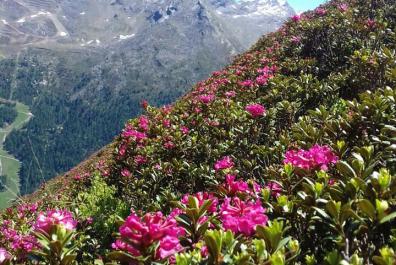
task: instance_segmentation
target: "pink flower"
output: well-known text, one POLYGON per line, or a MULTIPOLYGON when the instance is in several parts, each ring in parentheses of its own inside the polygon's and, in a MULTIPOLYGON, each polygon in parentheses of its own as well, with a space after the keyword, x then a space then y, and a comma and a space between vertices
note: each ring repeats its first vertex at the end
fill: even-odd
POLYGON ((226 93, 225 91, 225 95, 227 98, 231 98, 236 96, 236 92, 234 91, 227 91, 226 93))
POLYGON ((315 13, 318 15, 322 16, 326 14, 327 12, 327 10, 323 8, 319 7, 315 9, 315 13))
POLYGON ((297 36, 292 36, 291 39, 290 39, 293 44, 299 44, 301 41, 301 37, 297 36))
POLYGON ((272 182, 270 182, 266 185, 266 189, 267 187, 271 192, 272 196, 277 197, 279 197, 281 195, 282 189, 280 185, 278 183, 274 182, 270 181, 272 182))
POLYGON ((141 102, 141 106, 143 109, 147 109, 149 104, 147 100, 142 100, 141 102))
POLYGON ((127 217, 124 223, 119 230, 121 237, 111 246, 115 249, 125 251, 134 256, 140 256, 142 250, 146 250, 153 245, 159 243, 159 246, 156 251, 155 256, 158 259, 162 259, 167 258, 182 250, 178 237, 184 235, 185 232, 183 228, 179 227, 174 217, 165 218, 161 212, 154 213, 147 213, 141 218, 134 213, 127 217))
POLYGON ((293 17, 292 15, 292 19, 291 17, 292 21, 296 22, 300 21, 302 17, 300 16, 302 15, 294 15, 293 17))
POLYGON ((261 75, 256 78, 256 83, 259 85, 266 85, 268 81, 269 77, 268 75, 261 75))
POLYGON ((123 131, 122 136, 124 138, 131 138, 135 141, 139 143, 143 141, 143 140, 147 138, 146 134, 133 129, 131 126, 127 126, 127 128, 123 131))
POLYGON ((249 88, 253 86, 254 84, 252 80, 246 80, 238 83, 241 85, 241 86, 249 88))
POLYGON ((141 155, 137 155, 134 157, 134 161, 138 166, 143 164, 147 162, 147 158, 141 155))
POLYGON ((204 247, 203 245, 200 251, 200 252, 202 256, 202 257, 206 257, 210 254, 209 253, 207 246, 204 245, 204 247))
POLYGON ((346 3, 342 3, 338 5, 338 9, 342 12, 346 12, 348 9, 348 5, 346 3))
POLYGON ((179 252, 183 250, 183 247, 182 247, 178 238, 173 236, 165 236, 164 238, 160 240, 159 249, 158 247, 157 255, 160 259, 164 259, 170 257, 179 252))
POLYGON ((124 144, 122 144, 119 149, 118 153, 120 156, 124 156, 126 152, 126 145, 124 144))
POLYGON ((185 126, 181 126, 181 128, 180 129, 183 134, 186 135, 189 133, 189 129, 185 126))
POLYGON ((163 146, 164 146, 164 148, 169 150, 174 148, 177 146, 171 141, 166 141, 163 146))
POLYGON ((204 104, 208 104, 214 100, 215 99, 215 95, 211 94, 207 94, 205 95, 201 95, 198 97, 199 101, 203 103, 204 104))
POLYGON ((40 213, 37 218, 36 222, 34 226, 36 230, 41 230, 45 232, 50 233, 54 226, 58 225, 62 226, 67 230, 75 230, 77 225, 77 222, 73 217, 72 213, 66 210, 50 210, 45 213, 40 213))
POLYGON ((121 175, 124 177, 130 177, 132 175, 130 171, 129 170, 125 168, 125 170, 124 168, 121 172, 121 175))
POLYGON ((268 218, 265 214, 265 210, 262 206, 260 201, 258 200, 255 202, 245 202, 236 196, 232 200, 227 197, 221 207, 220 214, 220 218, 223 224, 224 229, 229 230, 235 233, 240 233, 249 236, 253 235, 255 231, 257 225, 266 225, 268 218))
POLYGON ((377 25, 376 24, 375 20, 371 19, 367 19, 366 24, 369 28, 373 28, 377 25))
POLYGON ((226 182, 224 185, 225 190, 227 191, 227 195, 229 196, 233 196, 237 194, 238 193, 244 193, 248 194, 251 193, 249 186, 247 183, 241 180, 237 181, 235 181, 236 176, 234 175, 227 174, 225 178, 226 178, 226 182))
POLYGON ((147 117, 145 116, 140 116, 138 120, 140 129, 144 130, 142 131, 147 131, 149 128, 149 121, 147 117))
POLYGON ((218 171, 220 170, 232 168, 234 165, 234 163, 231 157, 227 156, 224 157, 216 162, 214 166, 215 170, 218 171))
POLYGON ((336 184, 336 179, 332 178, 328 180, 328 185, 331 186, 332 186, 336 184))
MULTIPOLYGON (((212 193, 204 192, 199 192, 192 197, 194 197, 198 200, 199 204, 199 207, 201 207, 205 201, 210 200, 211 200, 212 203, 208 210, 208 212, 212 213, 216 212, 217 207, 218 203, 218 198, 215 197, 212 193)), ((189 197, 193 195, 185 194, 187 195, 184 195, 181 201, 182 204, 187 205, 189 197)))
POLYGON ((164 119, 163 121, 163 125, 165 128, 169 128, 171 125, 171 121, 167 119, 164 119))
POLYGON ((259 104, 251 104, 247 106, 246 106, 245 110, 250 113, 253 118, 256 118, 264 115, 266 111, 265 107, 259 104))
POLYGON ((316 144, 308 150, 301 149, 297 151, 295 150, 290 150, 286 152, 284 163, 287 164, 291 164, 296 167, 309 170, 319 168, 323 170, 327 170, 330 164, 334 164, 338 161, 338 157, 334 154, 328 146, 321 146, 316 144))
POLYGON ((0 248, 0 264, 6 263, 5 262, 10 260, 12 258, 10 254, 3 248, 0 248))

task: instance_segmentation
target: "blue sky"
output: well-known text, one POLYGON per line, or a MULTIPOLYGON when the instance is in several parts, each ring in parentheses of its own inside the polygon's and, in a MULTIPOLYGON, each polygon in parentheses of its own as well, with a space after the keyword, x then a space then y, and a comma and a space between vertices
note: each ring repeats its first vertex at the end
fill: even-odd
POLYGON ((327 1, 323 0, 288 0, 288 3, 297 11, 295 12, 300 12, 316 8, 316 7, 325 2, 327 1))

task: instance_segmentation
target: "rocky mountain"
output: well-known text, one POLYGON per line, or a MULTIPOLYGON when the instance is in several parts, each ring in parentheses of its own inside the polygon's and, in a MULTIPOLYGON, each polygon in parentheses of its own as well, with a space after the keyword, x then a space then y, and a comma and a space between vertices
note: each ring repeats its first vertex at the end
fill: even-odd
POLYGON ((29 106, 34 116, 23 130, 12 133, 5 142, 6 148, 22 162, 21 173, 21 193, 30 193, 44 180, 68 169, 111 139, 120 129, 127 119, 139 113, 139 104, 144 98, 154 105, 168 104, 184 93, 191 84, 206 77, 210 72, 225 65, 232 56, 246 49, 261 35, 277 28, 288 17, 295 13, 284 0, 95 0, 2 0, 0 4, 0 53, 3 58, 0 62, 0 97, 18 101, 29 106))
POLYGON ((192 29, 200 30, 202 35, 210 27, 222 43, 236 50, 250 46, 263 33, 274 30, 285 18, 295 13, 285 0, 190 0, 186 1, 176 0, 162 1, 103 0, 93 1, 82 0, 74 1, 40 0, 5 0, 0 3, 0 42, 3 52, 17 52, 29 45, 42 46, 54 46, 65 48, 75 47, 105 47, 120 42, 132 39, 134 43, 141 43, 143 39, 159 30, 164 31, 172 25, 174 30, 166 39, 173 40, 179 35, 183 35, 192 29), (195 24, 201 20, 201 27, 195 24), (229 35, 223 34, 227 32, 231 33, 229 35))

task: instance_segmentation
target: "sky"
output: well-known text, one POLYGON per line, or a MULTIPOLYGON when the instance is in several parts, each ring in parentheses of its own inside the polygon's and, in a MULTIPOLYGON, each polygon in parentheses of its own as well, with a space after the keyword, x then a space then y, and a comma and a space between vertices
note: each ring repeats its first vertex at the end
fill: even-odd
POLYGON ((316 8, 316 7, 325 2, 327 2, 324 0, 288 0, 288 3, 294 8, 296 12, 301 12, 312 9, 316 8))

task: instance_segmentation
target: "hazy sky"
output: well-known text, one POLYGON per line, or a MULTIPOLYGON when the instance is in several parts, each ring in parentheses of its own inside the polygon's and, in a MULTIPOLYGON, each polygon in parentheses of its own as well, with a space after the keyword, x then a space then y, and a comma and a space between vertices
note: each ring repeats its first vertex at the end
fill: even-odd
POLYGON ((316 7, 325 2, 327 1, 323 0, 288 0, 289 4, 297 11, 295 12, 300 12, 316 8, 316 7))

